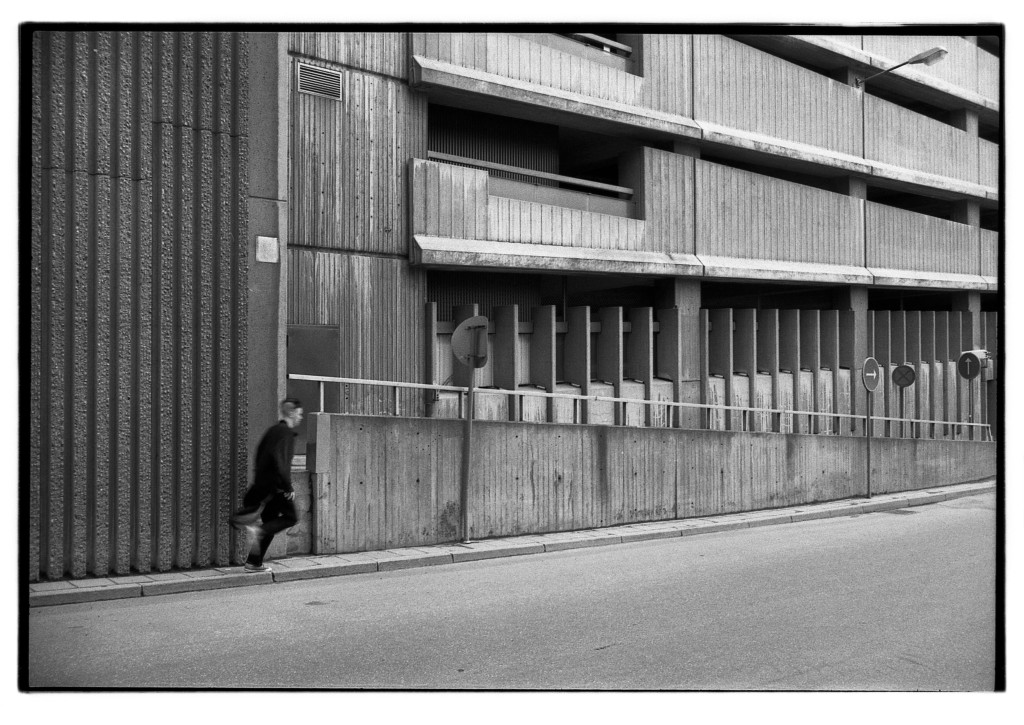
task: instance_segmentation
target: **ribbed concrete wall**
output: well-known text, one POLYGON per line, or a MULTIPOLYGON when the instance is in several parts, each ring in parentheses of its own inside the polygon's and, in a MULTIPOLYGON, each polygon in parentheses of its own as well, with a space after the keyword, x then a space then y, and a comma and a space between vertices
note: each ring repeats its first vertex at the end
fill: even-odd
POLYGON ((692 67, 694 75, 694 119, 774 138, 816 146, 855 156, 861 155, 862 147, 860 93, 852 87, 725 37, 716 35, 695 35, 692 67))
POLYGON ((237 33, 36 32, 32 39, 32 183, 30 396, 28 574, 31 579, 229 563, 237 549, 225 521, 247 479, 247 279, 248 39, 237 33))
MULTIPOLYGON (((291 90, 292 110, 291 149, 290 244, 380 254, 404 255, 408 248, 407 173, 409 159, 425 155, 427 108, 425 96, 413 93, 403 82, 373 74, 342 68, 341 101, 291 90)), ((317 61, 319 66, 333 67, 317 61)))
POLYGON ((936 175, 954 178, 973 183, 979 183, 978 138, 947 124, 870 95, 864 95, 864 157, 870 160, 936 175))
POLYGON ((686 34, 645 34, 637 37, 640 44, 643 83, 642 90, 642 102, 646 107, 665 112, 689 117, 693 117, 693 81, 691 72, 693 47, 693 36, 686 34))
POLYGON ((988 141, 984 139, 979 139, 979 184, 995 187, 999 185, 999 156, 1000 152, 999 145, 988 141))
POLYGON ((980 229, 981 251, 981 258, 980 273, 986 276, 995 277, 998 273, 998 259, 999 237, 998 232, 980 229))
MULTIPOLYGON (((346 377, 414 382, 423 381, 424 349, 422 327, 423 305, 426 295, 425 272, 411 268, 405 259, 345 254, 294 248, 289 251, 289 325, 328 325, 339 329, 340 348, 337 352, 339 376, 346 377)), ((374 390, 352 390, 342 395, 343 410, 371 414, 390 414, 395 403, 388 389, 374 390)), ((421 411, 422 395, 409 392, 400 395, 400 403, 407 416, 421 411)), ((290 372, 304 373, 300 366, 290 372)))
POLYGON ((488 239, 488 171, 415 159, 411 162, 412 214, 412 233, 463 239, 488 239))
POLYGON ((488 33, 412 33, 412 52, 417 55, 506 77, 515 80, 622 103, 632 104, 639 102, 643 80, 640 76, 582 57, 588 51, 584 46, 575 52, 568 52, 542 42, 536 42, 528 34, 488 33))
POLYGON ((1001 63, 998 57, 980 48, 978 48, 978 85, 977 90, 980 95, 995 100, 1000 100, 1000 77, 1001 63))
POLYGON ((404 80, 407 76, 408 34, 401 32, 293 32, 288 34, 288 51, 300 57, 320 59, 334 64, 352 67, 404 80))
POLYGON ((859 266, 863 265, 863 243, 862 202, 851 197, 716 164, 698 160, 696 164, 696 254, 836 265, 859 266))
POLYGON ((980 274, 979 244, 978 229, 971 226, 872 202, 866 202, 867 267, 926 272, 975 275, 980 274))
MULTIPOLYGON (((975 43, 960 36, 909 35, 863 35, 863 50, 886 59, 891 64, 896 64, 932 47, 941 46, 947 49, 948 54, 942 61, 931 66, 915 65, 907 69, 932 77, 974 93, 983 93, 982 88, 988 85, 979 83, 979 56, 994 57, 975 43)), ((998 98, 998 93, 988 96, 994 100, 998 98)))
MULTIPOLYGON (((635 522, 779 507, 864 495, 866 491, 866 440, 862 437, 789 435, 586 426, 540 425, 480 421, 475 427, 469 523, 471 538, 569 530, 635 522)), ((309 469, 311 475, 314 518, 313 546, 319 554, 455 541, 461 535, 459 491, 462 422, 318 415, 311 421, 309 469)), ((872 492, 897 491, 976 480, 995 474, 995 445, 990 443, 905 441, 872 441, 872 492)))

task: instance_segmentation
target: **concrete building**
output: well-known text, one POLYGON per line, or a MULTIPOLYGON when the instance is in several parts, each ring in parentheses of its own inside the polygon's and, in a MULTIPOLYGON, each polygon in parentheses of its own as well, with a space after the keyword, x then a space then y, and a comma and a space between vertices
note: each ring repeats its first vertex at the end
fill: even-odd
POLYGON ((25 28, 30 58, 31 150, 24 174, 32 205, 24 278, 30 290, 29 370, 28 576, 37 579, 237 563, 241 544, 225 523, 246 485, 255 443, 286 392, 302 396, 309 416, 303 518, 281 551, 346 551, 762 508, 895 490, 976 479, 995 473, 1000 298, 1001 27, 977 26, 978 35, 896 35, 850 27, 841 35, 702 34, 421 32, 254 32, 57 29, 25 28), (488 317, 488 362, 476 373, 478 446, 469 503, 459 494, 462 394, 470 370, 453 360, 450 337, 457 324, 478 314, 488 317), (883 382, 872 396, 874 447, 868 468, 862 365, 869 355, 878 361, 883 382), (986 348, 994 362, 970 383, 956 373, 961 351, 986 348), (864 80, 938 45, 948 54, 935 65, 913 64, 864 80), (914 385, 895 386, 893 372, 909 362, 914 385), (293 375, 345 378, 322 385, 293 375))

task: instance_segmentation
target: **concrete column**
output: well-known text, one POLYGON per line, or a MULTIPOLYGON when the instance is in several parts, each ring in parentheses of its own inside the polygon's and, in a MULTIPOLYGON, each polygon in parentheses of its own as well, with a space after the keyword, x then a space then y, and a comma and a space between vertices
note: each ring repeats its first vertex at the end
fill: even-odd
POLYGON ((976 229, 980 229, 980 204, 975 201, 958 201, 953 204, 953 221, 972 226, 976 229))
MULTIPOLYGON (((289 69, 286 35, 269 33, 251 33, 248 72, 248 98, 249 142, 248 237, 245 241, 249 258, 248 351, 249 361, 248 400, 249 419, 247 460, 252 462, 260 437, 279 417, 278 403, 288 392, 287 370, 288 190, 289 69)), ((268 560, 287 556, 289 536, 277 536, 267 553, 268 560)), ((298 430, 297 452, 306 453, 306 426, 304 422, 298 430)), ((304 401, 308 408, 316 408, 320 401, 304 401)), ((305 482, 296 477, 296 488, 301 492, 305 482)), ((304 529, 301 523, 296 527, 296 535, 304 529)))
POLYGON ((701 343, 700 333, 701 281, 687 278, 674 278, 658 284, 656 309, 679 308, 681 320, 681 367, 682 381, 697 382, 700 378, 700 366, 699 351, 701 343))
POLYGON ((833 79, 845 84, 852 86, 854 86, 857 78, 859 77, 863 77, 864 73, 862 72, 859 74, 851 68, 847 67, 843 67, 833 71, 831 75, 833 79))
POLYGON ((837 193, 845 194, 858 199, 867 199, 867 182, 864 178, 852 177, 844 177, 840 178, 835 181, 834 188, 837 193))
POLYGON ((701 156, 701 150, 699 146, 691 142, 677 140, 673 142, 673 152, 677 154, 688 156, 699 159, 701 156))
MULTIPOLYGON (((289 70, 286 35, 274 32, 251 33, 248 72, 249 157, 248 236, 245 241, 249 258, 248 354, 249 358, 248 403, 249 415, 248 458, 251 462, 258 441, 267 427, 278 419, 278 402, 287 395, 287 334, 288 186, 289 70)), ((299 431, 304 443, 304 425, 299 431)))
POLYGON ((968 109, 959 109, 950 111, 949 118, 951 124, 973 136, 978 136, 979 128, 979 115, 977 111, 968 109))
MULTIPOLYGON (((851 372, 851 412, 856 415, 867 415, 867 394, 862 383, 863 362, 868 356, 868 288, 864 286, 851 286, 837 290, 835 297, 837 309, 851 312, 845 318, 847 322, 840 331, 840 363, 849 365, 851 372)), ((853 429, 855 434, 863 433, 863 423, 857 419, 853 429)))
MULTIPOLYGON (((970 322, 969 336, 961 340, 961 345, 970 344, 970 349, 980 348, 980 328, 981 296, 979 291, 965 291, 952 294, 952 310, 962 312, 969 316, 970 322)), ((952 351, 954 361, 961 351, 952 351)))
POLYGON ((632 199, 636 213, 637 218, 646 220, 645 185, 645 148, 638 148, 625 153, 618 159, 619 175, 619 184, 633 189, 632 199))

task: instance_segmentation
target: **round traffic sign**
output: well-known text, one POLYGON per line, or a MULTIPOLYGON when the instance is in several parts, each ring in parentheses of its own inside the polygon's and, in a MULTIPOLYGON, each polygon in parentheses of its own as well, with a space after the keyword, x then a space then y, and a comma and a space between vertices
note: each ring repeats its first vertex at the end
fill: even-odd
POLYGON ((476 368, 481 368, 487 363, 487 336, 488 320, 486 316, 475 316, 460 323, 453 332, 451 340, 452 352, 455 358, 462 364, 476 368))
POLYGON ((904 364, 895 368, 892 374, 892 379, 893 383, 902 388, 908 387, 914 383, 916 379, 916 373, 913 366, 909 364, 904 364))
POLYGON ((862 371, 862 381, 868 392, 873 392, 877 387, 880 381, 880 370, 878 362, 872 357, 869 357, 864 360, 862 371))
POLYGON ((971 380, 977 377, 980 373, 982 365, 981 358, 977 351, 972 350, 963 352, 958 359, 957 366, 958 373, 967 380, 971 380))

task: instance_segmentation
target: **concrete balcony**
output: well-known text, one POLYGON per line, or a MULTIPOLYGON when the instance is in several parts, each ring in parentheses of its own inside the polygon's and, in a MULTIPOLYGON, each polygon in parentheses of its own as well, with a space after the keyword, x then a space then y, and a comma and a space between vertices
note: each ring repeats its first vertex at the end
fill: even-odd
POLYGON ((867 202, 865 216, 867 265, 877 284, 892 286, 905 286, 958 289, 994 290, 997 286, 990 258, 993 254, 982 255, 981 237, 984 233, 987 249, 995 247, 992 235, 970 226, 879 204, 867 202), (982 267, 983 255, 987 259, 984 273, 982 267))
MULTIPOLYGON (((693 141, 708 150, 771 165, 784 157, 787 165, 817 174, 825 166, 838 172, 907 186, 916 193, 998 202, 998 148, 974 135, 865 93, 861 90, 729 37, 718 35, 636 35, 628 57, 603 52, 552 33, 411 33, 410 84, 441 103, 513 116, 525 113, 552 124, 664 142, 693 141)), ((946 39, 956 52, 949 77, 968 86, 912 70, 906 72, 924 92, 958 99, 998 120, 998 103, 982 97, 972 89, 991 86, 991 73, 998 75, 998 59, 964 40, 946 39)), ((806 36, 771 36, 777 42, 834 62, 869 68, 886 65, 878 52, 895 53, 903 48, 878 45, 868 52, 868 36, 824 37, 814 40, 806 36)))
POLYGON ((999 62, 997 58, 974 43, 960 36, 871 35, 863 35, 862 40, 863 51, 877 58, 878 65, 882 68, 890 67, 931 47, 940 46, 947 48, 949 54, 942 62, 931 66, 917 65, 900 69, 901 74, 911 78, 929 79, 934 83, 950 86, 950 90, 958 89, 962 95, 977 94, 992 103, 998 103, 999 62))
MULTIPOLYGON (((626 186, 599 185, 625 199, 492 177, 485 168, 471 168, 433 160, 412 160, 412 263, 433 268, 483 268, 589 274, 613 273, 653 276, 696 276, 712 278, 990 290, 997 289, 997 235, 977 228, 669 152, 645 148, 621 160, 626 186)), ((538 174, 584 185, 591 182, 538 174)))
POLYGON ((685 220, 693 211, 680 192, 678 208, 669 208, 688 175, 692 178, 692 158, 645 149, 627 166, 636 169, 636 186, 616 186, 448 156, 445 161, 417 159, 412 160, 411 204, 413 223, 411 258, 415 264, 437 268, 498 268, 504 270, 556 271, 566 273, 615 273, 660 276, 700 275, 704 270, 692 253, 692 221, 687 234, 685 220), (536 178, 538 183, 515 181, 489 174, 498 170, 536 178), (661 183, 647 184, 644 179, 656 174, 661 183), (453 162, 482 166, 471 168, 453 162), (590 191, 565 188, 570 185, 590 191))
POLYGON ((795 153, 802 148, 808 159, 840 166, 859 173, 868 172, 861 157, 862 145, 861 94, 854 88, 727 37, 718 35, 694 35, 694 118, 704 131, 704 139, 710 142, 744 146, 752 150, 768 150, 777 145, 779 152, 795 153))
POLYGON ((980 273, 987 286, 987 289, 994 291, 998 289, 998 262, 999 236, 997 232, 983 229, 980 232, 980 273))
POLYGON ((864 155, 868 161, 876 162, 875 175, 927 187, 936 187, 993 201, 998 200, 997 175, 998 147, 962 130, 875 97, 864 95, 865 128, 864 155), (979 162, 984 146, 984 163, 979 162), (985 170, 984 180, 981 175, 982 166, 985 170))
POLYGON ((681 81, 663 82, 668 76, 643 65, 656 62, 671 63, 680 77, 679 64, 688 56, 689 36, 656 36, 661 39, 659 58, 638 59, 635 47, 625 56, 620 54, 621 43, 610 53, 551 33, 411 33, 410 84, 440 100, 461 107, 514 114, 525 105, 536 108, 548 121, 606 133, 645 132, 664 138, 698 137, 701 133, 690 117, 685 91, 689 85, 681 81))
POLYGON ((695 254, 705 267, 705 276, 737 279, 794 280, 844 284, 872 284, 872 277, 863 264, 863 200, 699 160, 695 166, 696 218, 695 254))

